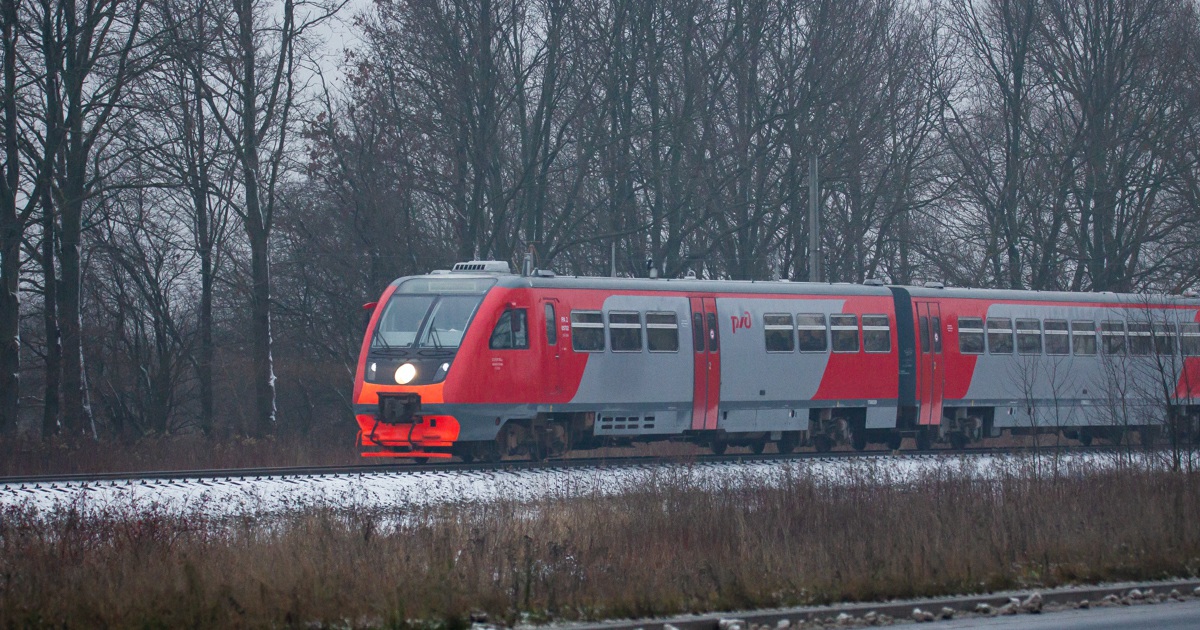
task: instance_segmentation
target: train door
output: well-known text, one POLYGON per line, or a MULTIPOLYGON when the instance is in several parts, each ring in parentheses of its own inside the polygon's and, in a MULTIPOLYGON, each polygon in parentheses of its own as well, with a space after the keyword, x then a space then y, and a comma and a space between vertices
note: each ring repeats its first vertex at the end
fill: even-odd
POLYGON ((715 299, 711 297, 690 297, 691 303, 694 363, 694 389, 692 430, 715 430, 717 426, 717 417, 720 387, 720 350, 719 330, 715 299))
POLYGON ((545 376, 547 392, 552 396, 558 396, 561 392, 561 369, 562 344, 565 337, 565 332, 569 331, 569 322, 565 311, 561 316, 563 321, 559 322, 559 305, 556 299, 547 298, 543 300, 543 307, 545 322, 546 348, 546 359, 543 364, 547 369, 545 376))
POLYGON ((920 406, 919 425, 933 425, 940 424, 942 413, 945 363, 943 353, 940 307, 936 302, 915 302, 917 332, 919 346, 917 378, 918 399, 920 406))

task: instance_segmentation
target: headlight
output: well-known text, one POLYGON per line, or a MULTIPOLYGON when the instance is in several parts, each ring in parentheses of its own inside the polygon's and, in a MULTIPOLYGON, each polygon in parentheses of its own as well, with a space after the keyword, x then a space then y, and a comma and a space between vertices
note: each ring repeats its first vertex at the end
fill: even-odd
POLYGON ((367 379, 369 382, 373 382, 376 376, 377 370, 377 363, 373 362, 368 365, 367 379))
POLYGON ((399 384, 403 385, 409 383, 416 377, 417 371, 415 366, 410 363, 404 363, 396 370, 395 377, 395 381, 399 384))
POLYGON ((439 366, 439 368, 435 375, 435 378, 439 378, 444 377, 448 370, 450 366, 450 362, 445 362, 439 366))

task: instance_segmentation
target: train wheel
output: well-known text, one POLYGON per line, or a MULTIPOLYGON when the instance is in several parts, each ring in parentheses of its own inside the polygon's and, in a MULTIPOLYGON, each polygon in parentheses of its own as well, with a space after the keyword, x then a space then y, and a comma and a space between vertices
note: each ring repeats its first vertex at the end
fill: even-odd
POLYGON ((916 448, 920 451, 927 451, 931 449, 932 445, 932 435, 928 428, 922 428, 916 435, 916 448))
POLYGON ((813 438, 813 444, 817 453, 826 453, 832 451, 833 442, 827 435, 818 435, 813 438))
POLYGON ((799 444, 799 439, 797 433, 785 432, 777 443, 778 452, 782 454, 789 454, 795 451, 799 444))
POLYGON ((718 440, 714 440, 710 445, 710 449, 714 455, 722 455, 726 453, 728 446, 726 442, 718 440))
POLYGON ((1078 434, 1078 440, 1082 446, 1090 446, 1093 444, 1094 438, 1093 434, 1087 430, 1081 430, 1078 434))
POLYGON ((1159 441, 1160 427, 1156 426, 1143 426, 1138 429, 1140 443, 1143 446, 1153 446, 1159 441))
POLYGON ((767 445, 767 440, 763 440, 755 441, 750 446, 752 453, 760 455, 764 453, 767 445))
POLYGON ((897 431, 889 433, 886 444, 889 449, 894 451, 896 450, 900 450, 903 439, 903 435, 897 431))
POLYGON ((426 465, 429 461, 429 457, 417 457, 413 458, 414 462, 418 465, 426 465))
POLYGON ((954 432, 949 435, 949 438, 952 448, 956 450, 962 450, 966 449, 970 441, 966 434, 959 432, 954 432))
POLYGON ((852 447, 855 451, 864 451, 868 444, 866 432, 864 429, 853 429, 849 440, 852 447))
POLYGON ((475 460, 475 454, 469 449, 465 449, 458 454, 461 460, 465 463, 473 463, 475 460))

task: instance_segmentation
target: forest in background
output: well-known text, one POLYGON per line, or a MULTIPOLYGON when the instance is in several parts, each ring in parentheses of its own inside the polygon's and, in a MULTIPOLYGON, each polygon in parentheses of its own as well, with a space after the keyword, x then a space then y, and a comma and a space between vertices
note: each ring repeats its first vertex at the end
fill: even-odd
POLYGON ((214 437, 353 432, 348 396, 363 327, 361 303, 374 300, 391 279, 472 259, 517 260, 533 251, 537 266, 568 274, 608 274, 613 250, 619 275, 643 275, 649 259, 665 277, 808 280, 808 163, 818 156, 822 279, 1058 290, 1183 292, 1200 285, 1200 5, 1193 0, 377 0, 364 8, 327 0, 0 0, 3 87, 0 129, 0 434, 76 442, 188 434, 214 437), (333 20, 344 20, 354 45, 322 40, 333 20), (341 54, 340 78, 325 77, 318 57, 341 54))

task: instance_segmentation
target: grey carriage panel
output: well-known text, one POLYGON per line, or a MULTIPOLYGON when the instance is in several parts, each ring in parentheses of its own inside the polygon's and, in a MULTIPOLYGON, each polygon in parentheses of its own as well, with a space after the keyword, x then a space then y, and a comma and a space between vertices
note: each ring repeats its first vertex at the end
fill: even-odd
POLYGON ((642 322, 642 350, 635 352, 613 352, 608 348, 603 352, 589 353, 579 387, 571 401, 572 404, 604 404, 615 408, 624 405, 651 405, 658 409, 685 408, 691 410, 694 368, 691 345, 690 304, 685 297, 613 295, 604 300, 603 310, 606 314, 615 311, 638 311, 642 322), (650 352, 646 349, 645 312, 675 312, 678 322, 679 348, 678 352, 650 352))
MULTIPOLYGON (((1157 375, 1154 357, 1105 354, 1102 349, 1095 355, 1001 354, 977 354, 971 382, 963 399, 945 401, 947 405, 1012 407, 1018 411, 1036 406, 1035 417, 1026 417, 1026 424, 1038 421, 1037 414, 1053 413, 1062 425, 1086 424, 1094 413, 1091 408, 1101 401, 1119 398, 1124 391, 1126 398, 1142 398, 1154 390, 1157 375)), ((1136 307, 1116 308, 1097 306, 996 304, 987 309, 987 318, 1091 321, 1098 327, 1102 321, 1137 321, 1145 318, 1145 313, 1137 311, 1136 307)), ((1196 317, 1195 309, 1171 310, 1171 318, 1189 321, 1196 317)), ((1168 360, 1178 365, 1181 359, 1177 353, 1168 360)))
POLYGON ((755 403, 762 407, 787 408, 786 401, 810 401, 818 389, 829 359, 829 352, 766 352, 762 317, 766 313, 818 313, 826 315, 842 312, 845 301, 840 299, 717 298, 716 302, 721 340, 721 377, 720 398, 722 404, 755 403), (749 327, 742 326, 747 317, 750 323, 749 327))

